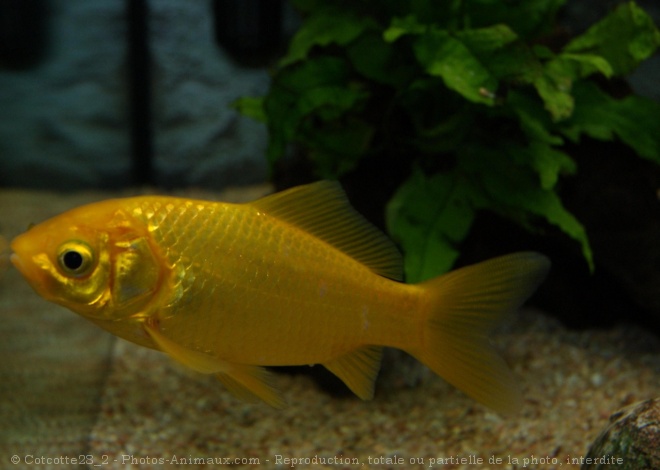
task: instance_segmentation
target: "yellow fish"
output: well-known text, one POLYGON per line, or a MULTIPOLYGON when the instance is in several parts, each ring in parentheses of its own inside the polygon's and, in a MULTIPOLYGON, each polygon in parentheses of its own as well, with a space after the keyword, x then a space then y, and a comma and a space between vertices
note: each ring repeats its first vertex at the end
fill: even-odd
POLYGON ((468 395, 504 414, 516 411, 521 401, 514 377, 489 343, 490 328, 505 314, 518 308, 538 286, 550 266, 546 257, 536 253, 517 253, 467 267, 419 284, 402 284, 402 259, 392 242, 351 208, 339 184, 325 181, 297 187, 243 205, 168 197, 148 196, 104 201, 77 208, 35 226, 13 240, 11 260, 39 295, 70 309, 124 339, 167 353, 175 360, 199 372, 216 375, 235 396, 252 401, 259 399, 279 408, 284 402, 264 366, 323 364, 362 399, 372 398, 383 346, 404 349, 468 395))

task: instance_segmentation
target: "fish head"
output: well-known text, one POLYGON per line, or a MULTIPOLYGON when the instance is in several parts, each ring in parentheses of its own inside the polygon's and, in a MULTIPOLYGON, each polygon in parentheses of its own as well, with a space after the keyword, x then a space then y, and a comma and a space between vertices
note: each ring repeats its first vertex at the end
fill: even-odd
POLYGON ((34 226, 15 238, 11 244, 11 261, 36 292, 47 300, 57 303, 91 319, 102 320, 115 320, 143 314, 159 291, 164 270, 146 228, 124 210, 118 207, 120 200, 92 204, 72 210, 34 226))

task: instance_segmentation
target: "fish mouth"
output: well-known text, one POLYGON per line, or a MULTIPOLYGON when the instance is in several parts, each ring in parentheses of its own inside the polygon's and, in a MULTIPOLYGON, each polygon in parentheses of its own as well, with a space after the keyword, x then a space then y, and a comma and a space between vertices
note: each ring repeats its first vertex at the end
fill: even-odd
POLYGON ((35 262, 33 254, 34 251, 31 246, 28 239, 24 239, 22 235, 12 241, 11 246, 12 252, 8 259, 35 290, 44 283, 44 273, 40 266, 35 262))
POLYGON ((17 270, 21 273, 23 277, 31 283, 37 273, 33 272, 34 270, 30 268, 18 254, 12 253, 9 257, 10 262, 12 263, 17 270))
POLYGON ((24 259, 26 255, 26 244, 23 236, 18 236, 11 242, 10 247, 12 252, 9 256, 9 260, 14 266, 24 277, 28 277, 30 271, 24 259), (24 253, 22 257, 20 253, 24 253))
POLYGON ((47 300, 56 301, 50 291, 50 281, 45 270, 35 262, 32 257, 27 254, 23 254, 14 252, 9 257, 10 261, 19 272, 33 290, 42 297, 47 300))
POLYGON ((19 255, 15 253, 12 253, 9 257, 10 262, 14 265, 14 266, 22 275, 27 277, 29 275, 29 271, 19 255))

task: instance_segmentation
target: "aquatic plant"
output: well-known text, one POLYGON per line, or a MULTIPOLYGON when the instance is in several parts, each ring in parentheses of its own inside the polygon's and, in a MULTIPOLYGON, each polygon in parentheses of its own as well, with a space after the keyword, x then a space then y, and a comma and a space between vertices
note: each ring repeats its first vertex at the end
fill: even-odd
POLYGON ((584 227, 565 207, 558 192, 561 179, 578 171, 575 160, 565 151, 568 143, 579 143, 584 136, 605 141, 618 141, 632 148, 639 156, 660 163, 660 104, 633 94, 615 98, 608 90, 617 77, 625 77, 660 46, 660 33, 649 16, 633 2, 623 3, 577 38, 563 37, 555 19, 565 0, 533 0, 501 2, 486 0, 456 0, 440 2, 429 0, 292 0, 305 19, 274 71, 271 87, 265 97, 244 97, 235 104, 243 113, 265 122, 269 131, 268 161, 273 165, 282 159, 291 143, 304 151, 320 178, 339 178, 365 162, 375 165, 404 160, 408 174, 386 207, 388 230, 404 250, 407 280, 424 280, 451 268, 479 210, 493 211, 533 231, 546 222, 554 225, 578 242, 589 266, 593 268, 593 256, 584 227))

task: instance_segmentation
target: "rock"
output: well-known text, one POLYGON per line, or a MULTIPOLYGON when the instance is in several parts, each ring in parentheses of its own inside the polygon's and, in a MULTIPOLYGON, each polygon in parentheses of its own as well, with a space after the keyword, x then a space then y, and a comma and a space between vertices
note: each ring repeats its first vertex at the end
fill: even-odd
POLYGON ((660 468, 660 397, 634 404, 615 413, 610 418, 610 424, 599 436, 592 445, 585 460, 594 459, 596 463, 586 463, 581 466, 582 470, 611 468, 611 464, 599 460, 605 457, 619 458, 623 461, 616 466, 622 470, 651 470, 660 468))
MULTIPOLYGON (((0 68, 0 185, 55 189, 104 188, 124 187, 134 182, 131 149, 127 28, 126 2, 109 2, 105 0, 52 0, 31 26, 47 36, 45 50, 27 66, 0 68)), ((269 82, 266 69, 247 69, 235 65, 216 43, 212 1, 182 2, 178 0, 148 1, 149 44, 151 55, 153 158, 151 181, 160 186, 202 186, 217 188, 238 184, 261 182, 266 178, 266 127, 241 115, 229 105, 240 96, 263 94, 269 82)), ((14 2, 3 8, 20 8, 20 2, 14 2)))
POLYGON ((117 185, 128 180, 131 165, 129 153, 129 131, 126 123, 123 82, 125 73, 126 27, 123 2, 77 0, 52 0, 46 9, 47 21, 35 23, 46 27, 47 47, 40 62, 30 68, 18 70, 0 69, 0 184, 47 188, 70 188, 78 186, 107 186, 111 180, 117 185))
MULTIPOLYGON (((579 173, 566 182, 564 196, 568 208, 585 226, 592 246, 597 267, 609 275, 620 287, 645 313, 645 323, 660 332, 660 291, 657 287, 660 277, 657 267, 660 262, 660 248, 657 243, 660 233, 660 203, 658 199, 658 189, 660 185, 660 166, 635 155, 631 150, 617 143, 596 142, 585 139, 575 153, 579 173)), ((612 297, 612 293, 604 292, 604 298, 612 297)))
POLYGON ((166 186, 202 186, 213 188, 264 181, 266 177, 266 130, 264 125, 241 115, 229 105, 241 96, 257 96, 265 93, 268 83, 268 74, 264 69, 252 70, 238 67, 232 63, 215 42, 211 1, 185 2, 178 0, 161 0, 150 4, 150 30, 153 61, 153 114, 155 183, 166 186))

